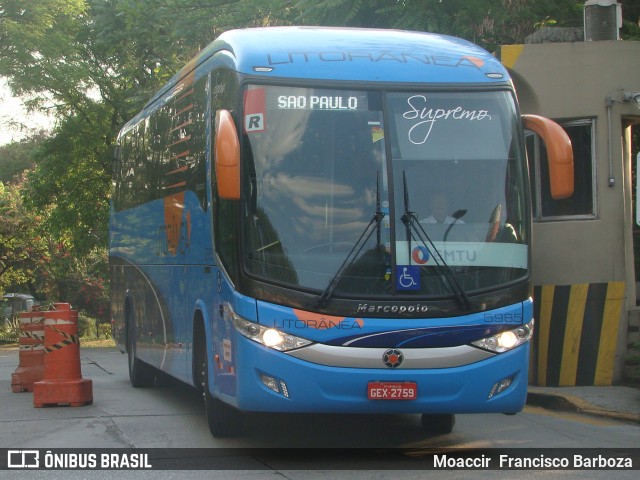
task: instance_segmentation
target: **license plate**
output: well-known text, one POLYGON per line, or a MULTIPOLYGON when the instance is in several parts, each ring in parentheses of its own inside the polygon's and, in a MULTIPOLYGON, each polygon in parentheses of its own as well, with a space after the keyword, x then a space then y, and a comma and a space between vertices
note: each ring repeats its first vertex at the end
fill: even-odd
POLYGON ((373 400, 415 400, 417 397, 417 383, 413 382, 387 382, 373 381, 368 383, 368 399, 373 400))

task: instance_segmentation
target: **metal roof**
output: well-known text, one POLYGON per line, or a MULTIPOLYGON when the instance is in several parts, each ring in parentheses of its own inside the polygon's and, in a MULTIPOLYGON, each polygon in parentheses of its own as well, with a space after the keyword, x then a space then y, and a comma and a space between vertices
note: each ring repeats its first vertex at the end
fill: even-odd
MULTIPOLYGON (((444 35, 410 31, 351 28, 310 27, 267 27, 253 29, 233 30, 223 33, 218 40, 234 55, 238 71, 246 74, 311 79, 425 83, 484 83, 508 80, 507 71, 494 56, 468 41, 444 35)), ((213 52, 207 47, 201 54, 205 56, 213 52)), ((213 50, 220 48, 212 45, 213 50)))

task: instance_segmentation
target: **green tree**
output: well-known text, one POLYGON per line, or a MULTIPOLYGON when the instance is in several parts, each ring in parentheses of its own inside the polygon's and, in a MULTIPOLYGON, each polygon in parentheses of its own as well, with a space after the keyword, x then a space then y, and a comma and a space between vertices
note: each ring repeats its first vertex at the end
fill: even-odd
POLYGON ((621 35, 622 39, 640 41, 640 3, 636 0, 622 0, 623 24, 621 31, 621 35))
POLYGON ((372 2, 345 0, 300 0, 295 4, 301 12, 301 21, 307 24, 322 24, 398 28, 448 34, 468 39, 490 50, 494 49, 500 44, 523 43, 525 36, 531 33, 541 24, 549 24, 561 26, 580 26, 582 22, 582 2, 575 0, 402 0, 376 0, 372 2))
POLYGON ((58 127, 39 151, 36 168, 30 175, 25 199, 29 206, 41 212, 50 209, 50 230, 71 239, 73 248, 81 255, 100 245, 105 245, 112 152, 117 132, 180 67, 220 32, 231 27, 282 23, 292 15, 291 3, 283 0, 222 0, 206 2, 199 0, 29 0, 0 0, 0 75, 6 76, 14 93, 32 95, 31 106, 35 108, 52 102, 59 118, 58 127))
POLYGON ((108 278, 108 265, 106 248, 96 248, 82 256, 78 256, 69 242, 63 240, 48 238, 45 243, 45 252, 35 271, 35 275, 40 280, 39 291, 42 297, 49 301, 61 301, 71 304, 74 309, 83 311, 91 317, 101 322, 108 322, 109 312, 108 305, 109 299, 108 278))
MULTIPOLYGON (((86 98, 86 77, 83 72, 81 55, 82 47, 79 36, 79 29, 86 9, 85 0, 36 0, 29 2, 14 0, 1 0, 0 5, 0 72, 9 79, 9 85, 15 94, 40 94, 45 90, 61 112, 80 107, 86 98)), ((40 95, 30 100, 32 106, 42 105, 47 97, 40 95)))
POLYGON ((38 233, 39 218, 25 208, 21 200, 18 184, 5 184, 0 182, 0 240, 0 294, 10 289, 19 291, 28 290, 33 294, 38 289, 35 280, 37 276, 36 271, 42 260, 45 250, 45 245, 38 233))
POLYGON ((11 184, 0 183, 0 270, 0 294, 8 291, 19 292, 29 292, 41 301, 63 301, 71 303, 75 308, 84 310, 94 318, 106 321, 108 316, 107 260, 106 247, 94 248, 80 256, 73 246, 71 239, 63 232, 52 233, 48 227, 51 222, 47 217, 50 212, 45 211, 37 215, 22 202, 24 176, 11 184))
MULTIPOLYGON (((87 4, 84 0, 35 0, 31 2, 0 0, 0 73, 9 79, 9 84, 15 94, 29 94, 32 109, 52 101, 61 122, 53 137, 45 141, 36 158, 38 165, 30 174, 24 196, 26 205, 40 213, 47 212, 45 219, 52 219, 53 232, 77 231, 86 233, 89 213, 79 214, 77 209, 89 208, 92 213, 95 209, 92 202, 79 208, 80 190, 92 189, 96 195, 104 195, 108 184, 107 168, 103 168, 98 187, 87 172, 91 171, 97 155, 112 142, 113 132, 104 129, 105 106, 93 98, 99 86, 95 56, 88 56, 84 33, 90 22, 87 4), (86 142, 90 136, 92 141, 81 149, 80 142, 86 142), (91 167, 78 167, 86 160, 91 167), (71 127, 82 123, 82 129, 71 127), (92 154, 85 157, 90 148, 92 154), (78 226, 78 217, 83 220, 78 226), (84 136, 88 130, 93 133, 84 136)), ((88 236, 83 240, 82 249, 94 236, 88 236)), ((104 216, 97 215, 95 220, 104 221, 104 216)))
MULTIPOLYGON (((542 26, 583 27, 583 0, 374 0, 366 2, 361 0, 298 0, 294 6, 300 11, 298 20, 304 24, 339 25, 366 27, 396 28, 448 34, 468 39, 492 51, 502 44, 513 44, 524 43, 524 38, 542 26)), ((622 38, 628 40, 640 40, 640 5, 637 0, 621 0, 624 24, 621 33, 622 38)))
POLYGON ((104 138, 110 136, 109 121, 105 117, 103 109, 95 108, 91 113, 91 117, 83 116, 67 117, 54 132, 54 136, 44 142, 34 155, 37 166, 27 174, 27 181, 22 190, 24 203, 31 211, 36 212, 41 216, 43 228, 53 237, 70 242, 75 254, 80 257, 90 252, 98 246, 106 246, 108 219, 108 205, 110 178, 108 173, 111 162, 111 155, 106 147, 104 138))
POLYGON ((27 138, 4 145, 0 145, 0 182, 8 183, 12 181, 26 170, 33 166, 34 161, 33 157, 33 153, 44 140, 47 135, 43 132, 36 132, 27 138))
POLYGON ((58 116, 57 128, 36 149, 25 146, 23 155, 35 159, 36 166, 29 172, 25 183, 2 195, 2 218, 11 211, 0 233, 0 256, 2 260, 2 285, 28 285, 33 292, 38 291, 49 300, 67 301, 98 318, 106 319, 108 298, 106 241, 112 152, 117 133, 124 123, 143 107, 153 93, 199 50, 227 28, 285 23, 294 11, 287 0, 202 1, 198 0, 22 0, 0 0, 0 75, 7 76, 14 94, 31 96, 31 108, 53 108, 58 116), (38 254, 25 257, 25 245, 38 245, 38 254), (25 230, 19 220, 31 217, 33 230, 25 230), (17 238, 14 234, 21 231, 26 236, 17 238))

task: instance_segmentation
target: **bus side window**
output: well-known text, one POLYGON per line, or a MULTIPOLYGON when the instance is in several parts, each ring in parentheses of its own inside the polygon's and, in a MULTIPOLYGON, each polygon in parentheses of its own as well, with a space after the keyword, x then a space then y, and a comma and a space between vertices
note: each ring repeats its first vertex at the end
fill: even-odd
POLYGON ((238 214, 237 201, 225 198, 220 189, 220 184, 222 180, 218 178, 215 166, 217 162, 215 146, 217 142, 216 120, 217 112, 221 110, 226 111, 230 118, 226 119, 233 121, 232 114, 238 100, 238 83, 236 73, 225 68, 219 68, 212 73, 211 78, 211 118, 210 118, 212 134, 211 147, 212 152, 211 165, 213 214, 214 218, 213 226, 214 230, 214 246, 227 272, 235 279, 237 272, 238 253, 237 236, 238 214))

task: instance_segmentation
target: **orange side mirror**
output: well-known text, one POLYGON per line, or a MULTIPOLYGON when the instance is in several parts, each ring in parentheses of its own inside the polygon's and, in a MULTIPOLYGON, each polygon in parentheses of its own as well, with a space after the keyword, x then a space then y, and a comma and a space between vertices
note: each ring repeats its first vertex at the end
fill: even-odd
POLYGON ((544 142, 546 146, 548 159, 551 197, 556 200, 568 198, 572 196, 574 191, 574 168, 573 155, 571 141, 567 134, 561 126, 549 119, 535 115, 522 115, 524 128, 532 131, 538 134, 544 142))
POLYGON ((216 133, 214 150, 215 160, 215 170, 218 188, 218 194, 220 198, 232 200, 236 200, 240 199, 240 148, 238 134, 231 113, 227 110, 220 110, 216 113, 215 128, 216 133))

